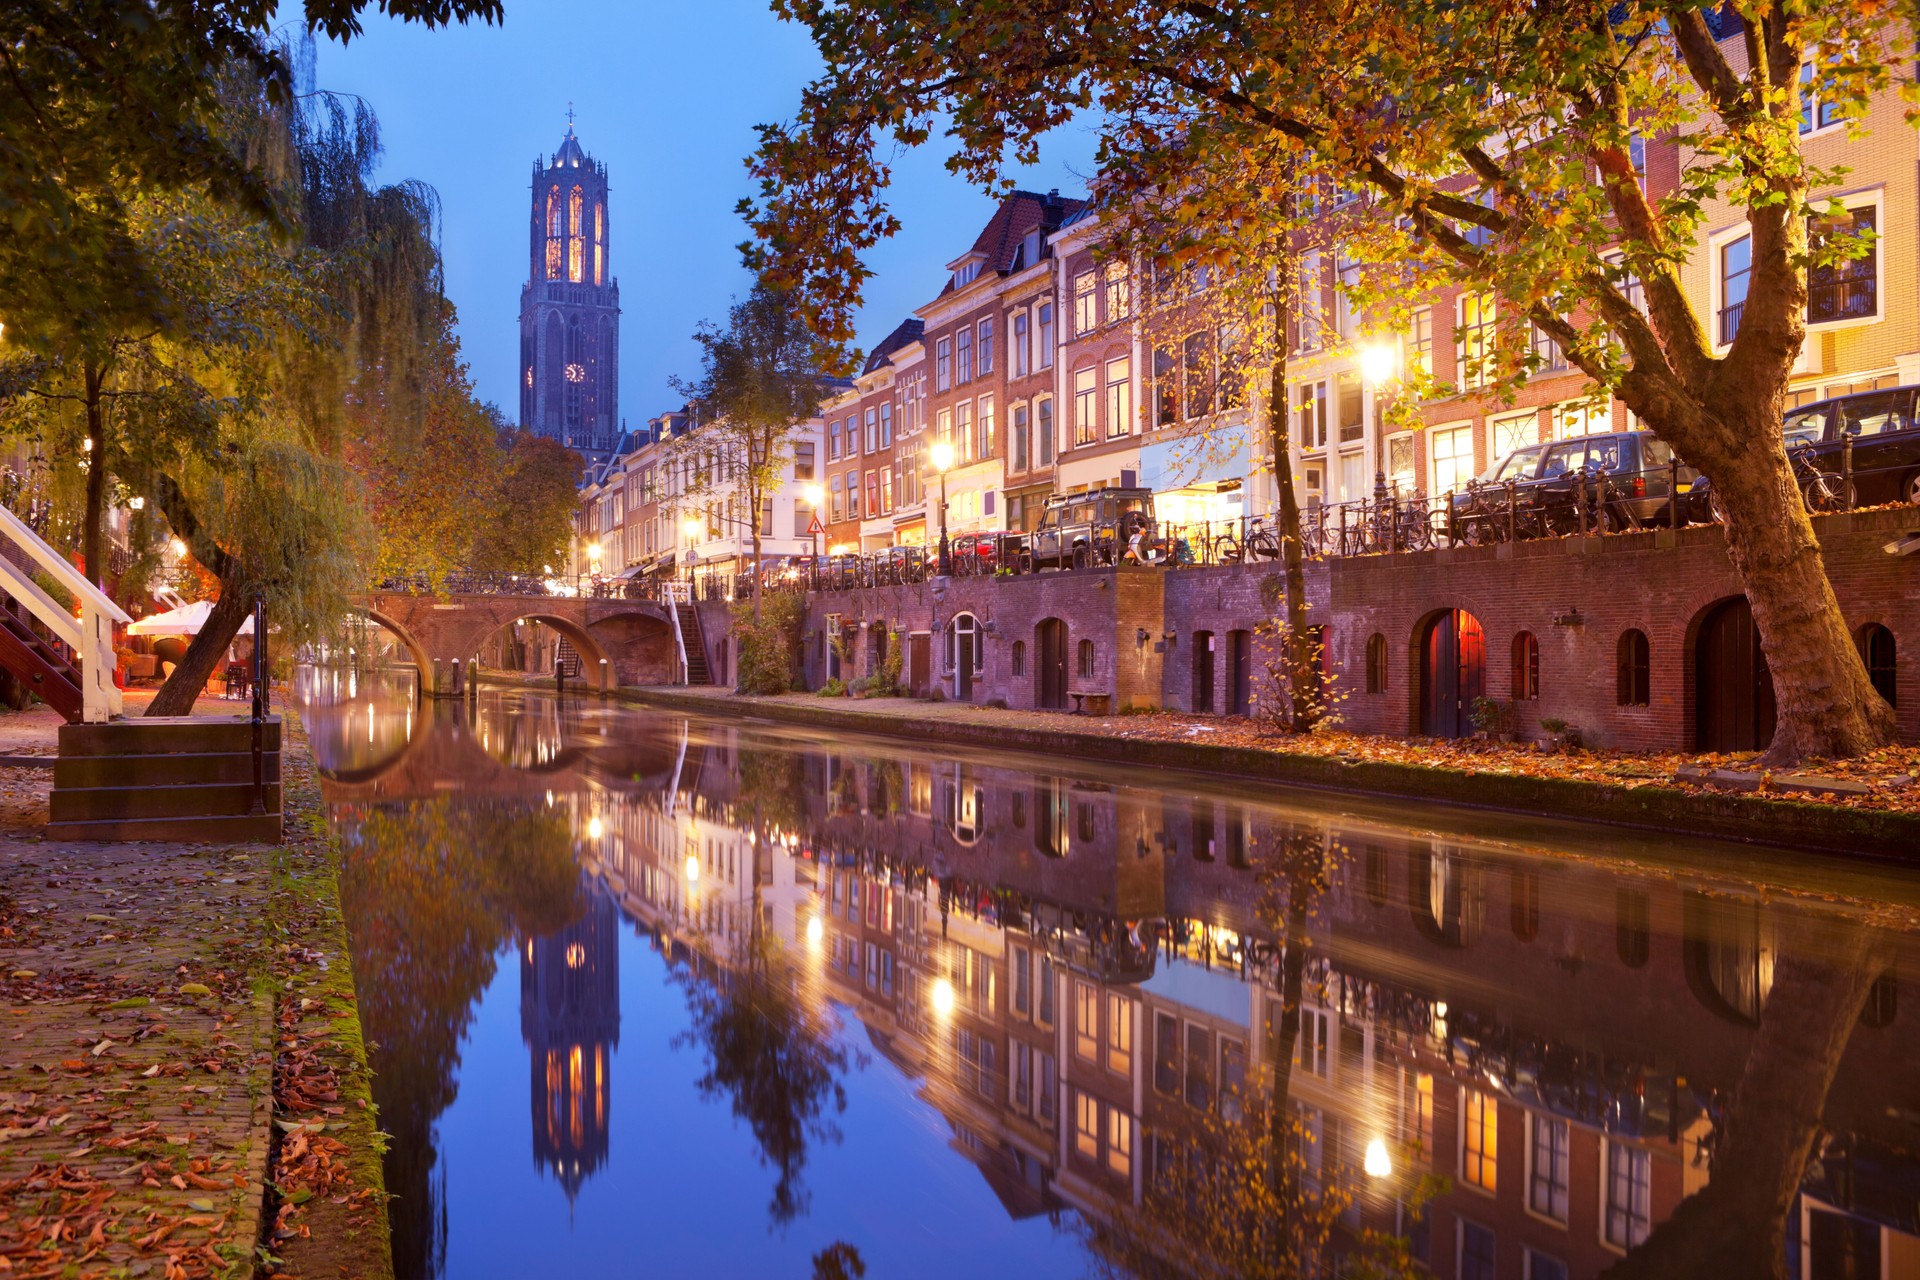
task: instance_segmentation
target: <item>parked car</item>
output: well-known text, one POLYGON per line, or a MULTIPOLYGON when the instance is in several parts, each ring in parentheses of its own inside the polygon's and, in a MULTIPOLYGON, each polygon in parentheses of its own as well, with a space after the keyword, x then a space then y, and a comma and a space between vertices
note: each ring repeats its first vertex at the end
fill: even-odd
POLYGON ((1902 501, 1920 505, 1920 423, 1916 422, 1916 398, 1920 387, 1907 386, 1836 397, 1797 408, 1786 414, 1785 427, 1789 445, 1801 440, 1811 445, 1812 461, 1821 470, 1838 476, 1843 470, 1842 454, 1845 440, 1852 440, 1853 505, 1870 506, 1902 501))
POLYGON ((1469 541, 1479 530, 1505 536, 1507 483, 1513 482, 1516 533, 1561 534, 1576 531, 1582 523, 1576 504, 1584 471, 1587 500, 1586 526, 1604 531, 1669 522, 1669 482, 1678 475, 1676 516, 1684 521, 1691 511, 1688 496, 1699 474, 1682 461, 1675 470, 1672 447, 1643 430, 1598 434, 1519 448, 1503 458, 1453 498, 1455 523, 1469 541))
POLYGON ((1027 540, 1035 567, 1082 568, 1097 564, 1114 564, 1134 531, 1144 528, 1151 539, 1156 533, 1150 489, 1112 487, 1058 496, 1048 499, 1039 524, 1027 540))

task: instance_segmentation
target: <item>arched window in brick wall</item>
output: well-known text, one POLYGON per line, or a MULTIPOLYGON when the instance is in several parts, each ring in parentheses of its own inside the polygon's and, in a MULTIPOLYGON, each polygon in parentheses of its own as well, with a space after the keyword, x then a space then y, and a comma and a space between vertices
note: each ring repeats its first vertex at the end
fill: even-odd
POLYGON ((1622 706, 1645 706, 1650 704, 1650 646, 1645 632, 1631 628, 1620 636, 1617 649, 1616 703, 1622 706))
POLYGON ((1375 633, 1368 638, 1366 649, 1366 692, 1370 694, 1380 694, 1387 692, 1388 674, 1388 651, 1386 638, 1380 633, 1375 633))
POLYGON ((1530 631, 1521 631, 1515 635, 1512 646, 1512 697, 1517 701, 1530 701, 1539 698, 1539 647, 1536 637, 1530 631))
POLYGON ((1866 623, 1856 634, 1856 643, 1873 687, 1890 706, 1896 706, 1896 649, 1894 636, 1890 629, 1879 623, 1866 623))

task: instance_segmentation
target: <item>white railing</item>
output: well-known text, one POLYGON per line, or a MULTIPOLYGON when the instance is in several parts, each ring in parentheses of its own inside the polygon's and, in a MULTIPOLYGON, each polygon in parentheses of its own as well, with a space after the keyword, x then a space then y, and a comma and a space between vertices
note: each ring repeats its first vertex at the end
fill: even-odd
POLYGON ((79 659, 82 684, 83 718, 87 723, 102 723, 122 713, 122 697, 112 677, 118 662, 113 647, 113 624, 130 624, 133 619, 12 512, 0 506, 0 531, 80 602, 80 616, 76 618, 53 599, 21 567, 0 555, 0 588, 17 599, 58 638, 71 647, 79 659))
POLYGON ((691 602, 691 583, 669 581, 661 584, 662 600, 668 610, 671 622, 678 676, 678 683, 684 686, 690 684, 690 672, 687 653, 679 618, 679 606, 683 601, 691 602))

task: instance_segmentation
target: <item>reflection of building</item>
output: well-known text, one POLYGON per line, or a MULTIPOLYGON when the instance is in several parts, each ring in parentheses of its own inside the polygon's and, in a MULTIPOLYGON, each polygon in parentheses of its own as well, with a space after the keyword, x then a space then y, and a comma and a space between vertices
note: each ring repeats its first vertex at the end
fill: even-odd
POLYGON ((536 1166, 553 1172, 571 1199, 584 1181, 606 1161, 609 1145, 610 1060, 619 1036, 617 911, 606 894, 593 893, 582 919, 557 933, 521 944, 521 1020, 523 1040, 529 1046, 533 1152, 536 1166))

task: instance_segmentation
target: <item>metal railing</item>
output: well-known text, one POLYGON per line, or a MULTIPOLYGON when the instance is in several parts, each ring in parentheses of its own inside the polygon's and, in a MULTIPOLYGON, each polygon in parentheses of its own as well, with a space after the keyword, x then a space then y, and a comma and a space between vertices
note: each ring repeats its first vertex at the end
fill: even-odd
POLYGON ((430 595, 434 594, 566 598, 618 599, 668 603, 664 587, 669 585, 658 578, 619 578, 597 574, 559 575, 535 575, 496 571, 453 570, 440 578, 437 588, 433 576, 425 572, 390 574, 373 583, 374 590, 399 594, 430 595))

